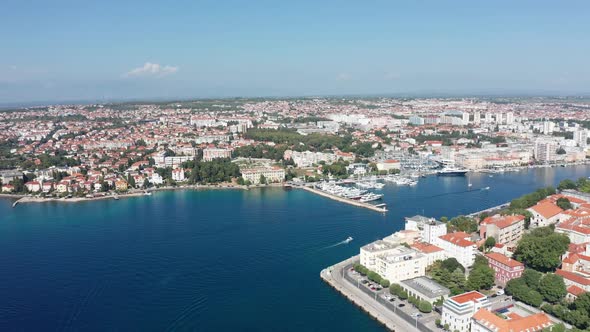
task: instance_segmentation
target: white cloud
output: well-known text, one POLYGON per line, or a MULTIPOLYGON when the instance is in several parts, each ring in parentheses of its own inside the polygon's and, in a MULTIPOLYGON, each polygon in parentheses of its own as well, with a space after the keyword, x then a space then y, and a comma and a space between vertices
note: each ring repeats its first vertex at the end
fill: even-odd
POLYGON ((141 67, 135 68, 128 72, 123 75, 125 77, 149 77, 147 76, 154 77, 160 77, 175 73, 179 70, 179 67, 166 65, 162 65, 155 63, 147 62, 141 67))

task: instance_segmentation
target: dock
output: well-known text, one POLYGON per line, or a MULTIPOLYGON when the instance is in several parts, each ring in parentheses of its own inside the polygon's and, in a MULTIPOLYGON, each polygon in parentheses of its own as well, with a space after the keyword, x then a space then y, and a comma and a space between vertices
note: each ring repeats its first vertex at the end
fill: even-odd
POLYGON ((333 200, 368 209, 374 211, 384 213, 388 211, 386 207, 382 204, 379 204, 379 206, 367 203, 362 202, 355 200, 334 195, 324 191, 306 186, 299 187, 300 188, 319 195, 333 200))

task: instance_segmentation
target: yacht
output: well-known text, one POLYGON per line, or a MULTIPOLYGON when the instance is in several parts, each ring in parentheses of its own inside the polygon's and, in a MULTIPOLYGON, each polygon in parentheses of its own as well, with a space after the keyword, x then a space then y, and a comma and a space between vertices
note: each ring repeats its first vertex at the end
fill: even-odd
POLYGON ((464 176, 468 171, 467 169, 463 169, 455 167, 447 166, 446 166, 442 168, 443 169, 437 171, 437 175, 442 176, 464 176))
POLYGON ((368 193, 368 194, 361 196, 360 201, 364 203, 378 200, 382 198, 384 196, 381 194, 368 193))

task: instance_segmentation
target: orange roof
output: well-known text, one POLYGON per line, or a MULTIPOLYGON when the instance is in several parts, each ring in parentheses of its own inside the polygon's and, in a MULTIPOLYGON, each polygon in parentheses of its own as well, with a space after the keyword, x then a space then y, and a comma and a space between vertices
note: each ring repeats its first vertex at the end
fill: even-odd
POLYGON ((457 246, 466 247, 475 245, 475 243, 471 241, 465 239, 470 237, 470 235, 464 232, 456 232, 440 236, 439 238, 448 242, 450 242, 457 246))
POLYGON ((426 254, 431 253, 442 251, 443 249, 431 244, 422 242, 419 242, 412 244, 411 247, 421 252, 426 254))
POLYGON ((575 296, 578 296, 586 292, 585 291, 585 290, 575 285, 572 285, 567 288, 567 292, 575 296))
POLYGON ((549 318, 545 313, 539 313, 523 317, 516 317, 506 320, 496 315, 490 311, 482 308, 477 311, 473 316, 473 319, 490 330, 497 332, 528 332, 541 331, 545 328, 550 326, 553 324, 549 318))
POLYGON ((475 291, 471 291, 466 293, 465 293, 451 297, 452 300, 458 303, 462 304, 470 301, 474 302, 478 300, 482 300, 486 298, 487 297, 483 294, 479 292, 475 291))
POLYGON ((524 266, 524 264, 499 253, 492 252, 485 255, 489 258, 487 259, 491 259, 496 261, 507 266, 512 267, 524 266))
POLYGON ((530 208, 531 209, 538 213, 545 218, 548 219, 564 211, 559 207, 550 201, 543 201, 530 208))
POLYGON ((494 224, 499 228, 504 228, 512 225, 520 221, 524 221, 525 217, 521 215, 508 215, 504 216, 500 215, 496 215, 490 216, 486 218, 482 221, 482 224, 494 224))
POLYGON ((587 286, 590 285, 590 279, 588 279, 578 274, 560 269, 556 269, 556 274, 561 276, 565 279, 567 279, 573 282, 578 284, 587 286))

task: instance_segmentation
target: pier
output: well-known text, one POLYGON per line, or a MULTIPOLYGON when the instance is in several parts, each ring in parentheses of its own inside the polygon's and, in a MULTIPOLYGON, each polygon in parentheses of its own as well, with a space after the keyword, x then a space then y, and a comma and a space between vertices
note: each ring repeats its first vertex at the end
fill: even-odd
POLYGON ((384 205, 380 204, 378 206, 368 203, 366 203, 355 200, 334 195, 324 191, 306 186, 302 186, 298 188, 300 188, 319 195, 325 197, 329 198, 333 200, 352 205, 369 209, 378 212, 384 213, 388 211, 384 205))

